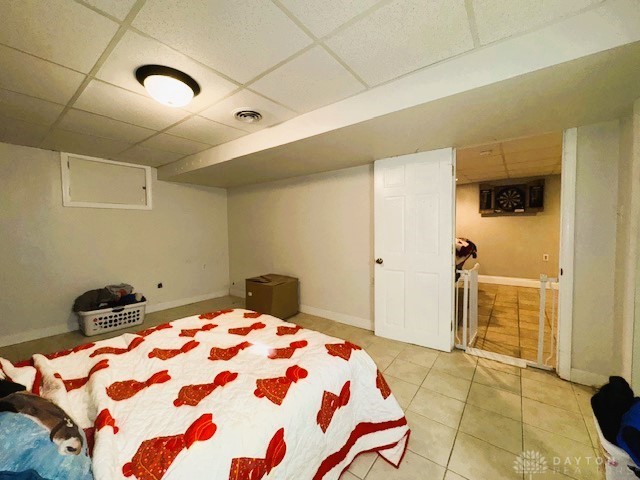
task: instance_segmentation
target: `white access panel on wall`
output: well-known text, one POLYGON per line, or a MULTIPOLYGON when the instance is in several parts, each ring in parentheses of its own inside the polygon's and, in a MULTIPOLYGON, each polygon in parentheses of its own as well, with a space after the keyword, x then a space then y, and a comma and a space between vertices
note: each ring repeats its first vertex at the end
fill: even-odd
POLYGON ((454 151, 450 148, 379 160, 374 163, 375 279, 375 333, 379 336, 450 352, 453 345, 452 319, 454 258, 453 253, 454 219, 454 182, 453 173, 454 151))
POLYGON ((124 163, 76 154, 61 152, 61 165, 63 206, 68 207, 134 209, 148 210, 152 209, 152 176, 151 167, 142 165, 124 163))

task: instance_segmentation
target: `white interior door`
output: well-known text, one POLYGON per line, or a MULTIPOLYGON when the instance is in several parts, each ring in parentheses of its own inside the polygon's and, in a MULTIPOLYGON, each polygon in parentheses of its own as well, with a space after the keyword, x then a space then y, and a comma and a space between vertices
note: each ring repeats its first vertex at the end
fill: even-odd
POLYGON ((450 352, 453 345, 452 314, 454 276, 453 238, 454 234, 454 179, 453 174, 454 150, 450 148, 379 160, 374 163, 375 283, 375 333, 379 336, 450 352))

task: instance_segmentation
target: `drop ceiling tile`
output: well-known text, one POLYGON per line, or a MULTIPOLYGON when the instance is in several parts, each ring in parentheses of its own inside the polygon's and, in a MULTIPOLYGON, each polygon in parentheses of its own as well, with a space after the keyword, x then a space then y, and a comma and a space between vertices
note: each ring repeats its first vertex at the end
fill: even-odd
POLYGON ((131 146, 129 143, 111 139, 97 137, 74 132, 67 131, 62 129, 56 128, 48 134, 42 143, 41 148, 86 155, 110 159, 115 155, 131 146))
POLYGON ((516 175, 521 177, 528 176, 534 176, 549 175, 554 170, 555 166, 551 166, 547 167, 518 168, 514 169, 510 168, 508 169, 510 176, 516 175))
POLYGON ((563 137, 562 132, 555 132, 541 135, 509 140, 502 142, 502 146, 504 154, 510 153, 544 148, 549 147, 558 147, 558 152, 561 152, 563 137))
POLYGON ((141 143, 140 146, 181 154, 181 156, 193 154, 210 148, 211 146, 206 144, 183 138, 168 134, 161 133, 141 143))
POLYGON ((79 71, 87 73, 94 65, 117 30, 118 24, 94 11, 76 2, 65 0, 22 0, 18 2, 10 1, 0 2, 0 16, 3 20, 0 30, 0 43, 7 45, 79 71))
POLYGON ((194 116, 168 130, 167 133, 213 146, 221 144, 239 138, 248 134, 248 133, 207 119, 202 117, 194 116))
POLYGON ((557 165, 561 162, 561 157, 553 157, 549 158, 537 158, 526 161, 520 162, 513 162, 507 161, 507 169, 520 168, 541 168, 552 167, 557 165))
POLYGON ((474 47, 466 12, 464 0, 396 0, 360 20, 327 40, 327 45, 370 85, 375 85, 472 49, 474 47))
POLYGON ((118 121, 107 117, 75 109, 70 109, 64 116, 58 125, 62 129, 75 132, 132 143, 136 143, 156 133, 156 131, 118 121))
POLYGON ((186 111, 162 105, 149 97, 137 94, 97 80, 92 80, 73 106, 79 109, 103 115, 135 125, 158 130, 163 129, 189 115, 186 111))
POLYGON ((554 170, 555 166, 550 166, 548 167, 542 167, 520 168, 514 168, 516 169, 508 168, 510 176, 516 175, 521 176, 547 175, 554 170))
POLYGON ((311 39, 283 12, 273 2, 249 0, 190 0, 186 2, 168 2, 164 0, 148 0, 132 24, 147 34, 240 82, 244 83, 277 64, 311 43, 311 39))
POLYGON ((496 143, 492 144, 487 144, 460 148, 456 150, 456 158, 457 160, 469 158, 473 158, 484 155, 491 156, 499 155, 501 152, 501 147, 500 143, 496 143))
POLYGON ((201 91, 185 109, 192 112, 196 112, 212 104, 237 88, 235 84, 221 77, 210 69, 161 43, 129 30, 120 41, 98 72, 96 77, 100 79, 146 96, 148 95, 145 89, 135 78, 135 70, 142 65, 153 64, 165 65, 185 72, 197 81, 201 87, 201 91))
POLYGON ((549 147, 545 148, 525 151, 513 152, 505 155, 505 160, 509 163, 529 162, 549 158, 557 158, 561 157, 561 147, 549 147))
POLYGON ((506 171, 503 173, 499 173, 482 175, 474 176, 468 175, 467 178, 472 182, 482 182, 498 180, 509 178, 508 173, 507 175, 506 171))
POLYGON ((40 98, 61 104, 66 104, 73 95, 84 79, 84 75, 68 69, 4 46, 0 45, 0 87, 9 90, 40 98))
POLYGON ((364 86, 321 47, 316 46, 263 77, 253 84, 252 88, 258 92, 300 112, 306 112, 338 101, 364 90, 364 86))
POLYGON ((0 89, 0 115, 14 119, 46 126, 52 125, 65 107, 61 105, 36 98, 6 90, 0 89))
POLYGON ((183 157, 185 155, 150 148, 146 148, 137 145, 115 156, 114 159, 125 162, 158 167, 175 161, 183 157))
POLYGON ((503 166, 504 164, 502 155, 476 156, 465 155, 461 156, 456 155, 456 164, 458 169, 466 169, 491 168, 503 166))
POLYGON ((12 118, 6 117, 0 114, 0 142, 37 147, 41 144, 48 131, 49 127, 43 125, 39 125, 12 118))
POLYGON ((303 23, 312 33, 318 37, 322 37, 330 33, 354 17, 364 12, 378 3, 381 0, 281 0, 281 3, 303 23))
POLYGON ((245 89, 219 102, 199 114, 220 123, 249 132, 254 132, 290 119, 297 115, 296 113, 249 90, 245 89), (255 124, 249 124, 241 122, 235 119, 234 112, 240 109, 257 110, 262 116, 262 120, 255 124))
POLYGON ((137 0, 83 0, 83 2, 96 8, 121 20, 125 18, 137 0))
POLYGON ((477 176, 481 175, 498 173, 507 171, 506 170, 503 164, 499 166, 491 166, 471 168, 457 168, 456 171, 464 175, 471 176, 477 176))
POLYGON ((564 17, 570 16, 582 9, 601 2, 603 0, 556 0, 550 1, 512 0, 508 1, 500 0, 473 0, 473 5, 479 37, 481 44, 485 44, 542 26, 564 17))

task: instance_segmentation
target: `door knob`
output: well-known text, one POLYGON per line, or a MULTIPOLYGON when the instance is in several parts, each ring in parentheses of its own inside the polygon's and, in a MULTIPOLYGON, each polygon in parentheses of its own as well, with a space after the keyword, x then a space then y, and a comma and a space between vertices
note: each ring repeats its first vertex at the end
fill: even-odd
POLYGON ((383 259, 381 258, 377 258, 375 261, 377 264, 382 265, 383 263, 383 259))

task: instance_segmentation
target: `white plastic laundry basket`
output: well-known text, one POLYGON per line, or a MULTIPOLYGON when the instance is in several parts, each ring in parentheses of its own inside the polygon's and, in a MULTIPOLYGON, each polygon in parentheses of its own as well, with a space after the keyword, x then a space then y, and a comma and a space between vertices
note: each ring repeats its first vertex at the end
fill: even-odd
POLYGON ((84 312, 78 312, 80 328, 85 335, 90 336, 98 334, 142 324, 144 320, 146 301, 125 306, 84 312))
POLYGON ((634 462, 631 458, 624 450, 608 441, 603 435, 598 422, 594 414, 594 421, 600 441, 602 453, 605 458, 606 480, 637 480, 636 476, 629 466, 636 466, 634 462))

